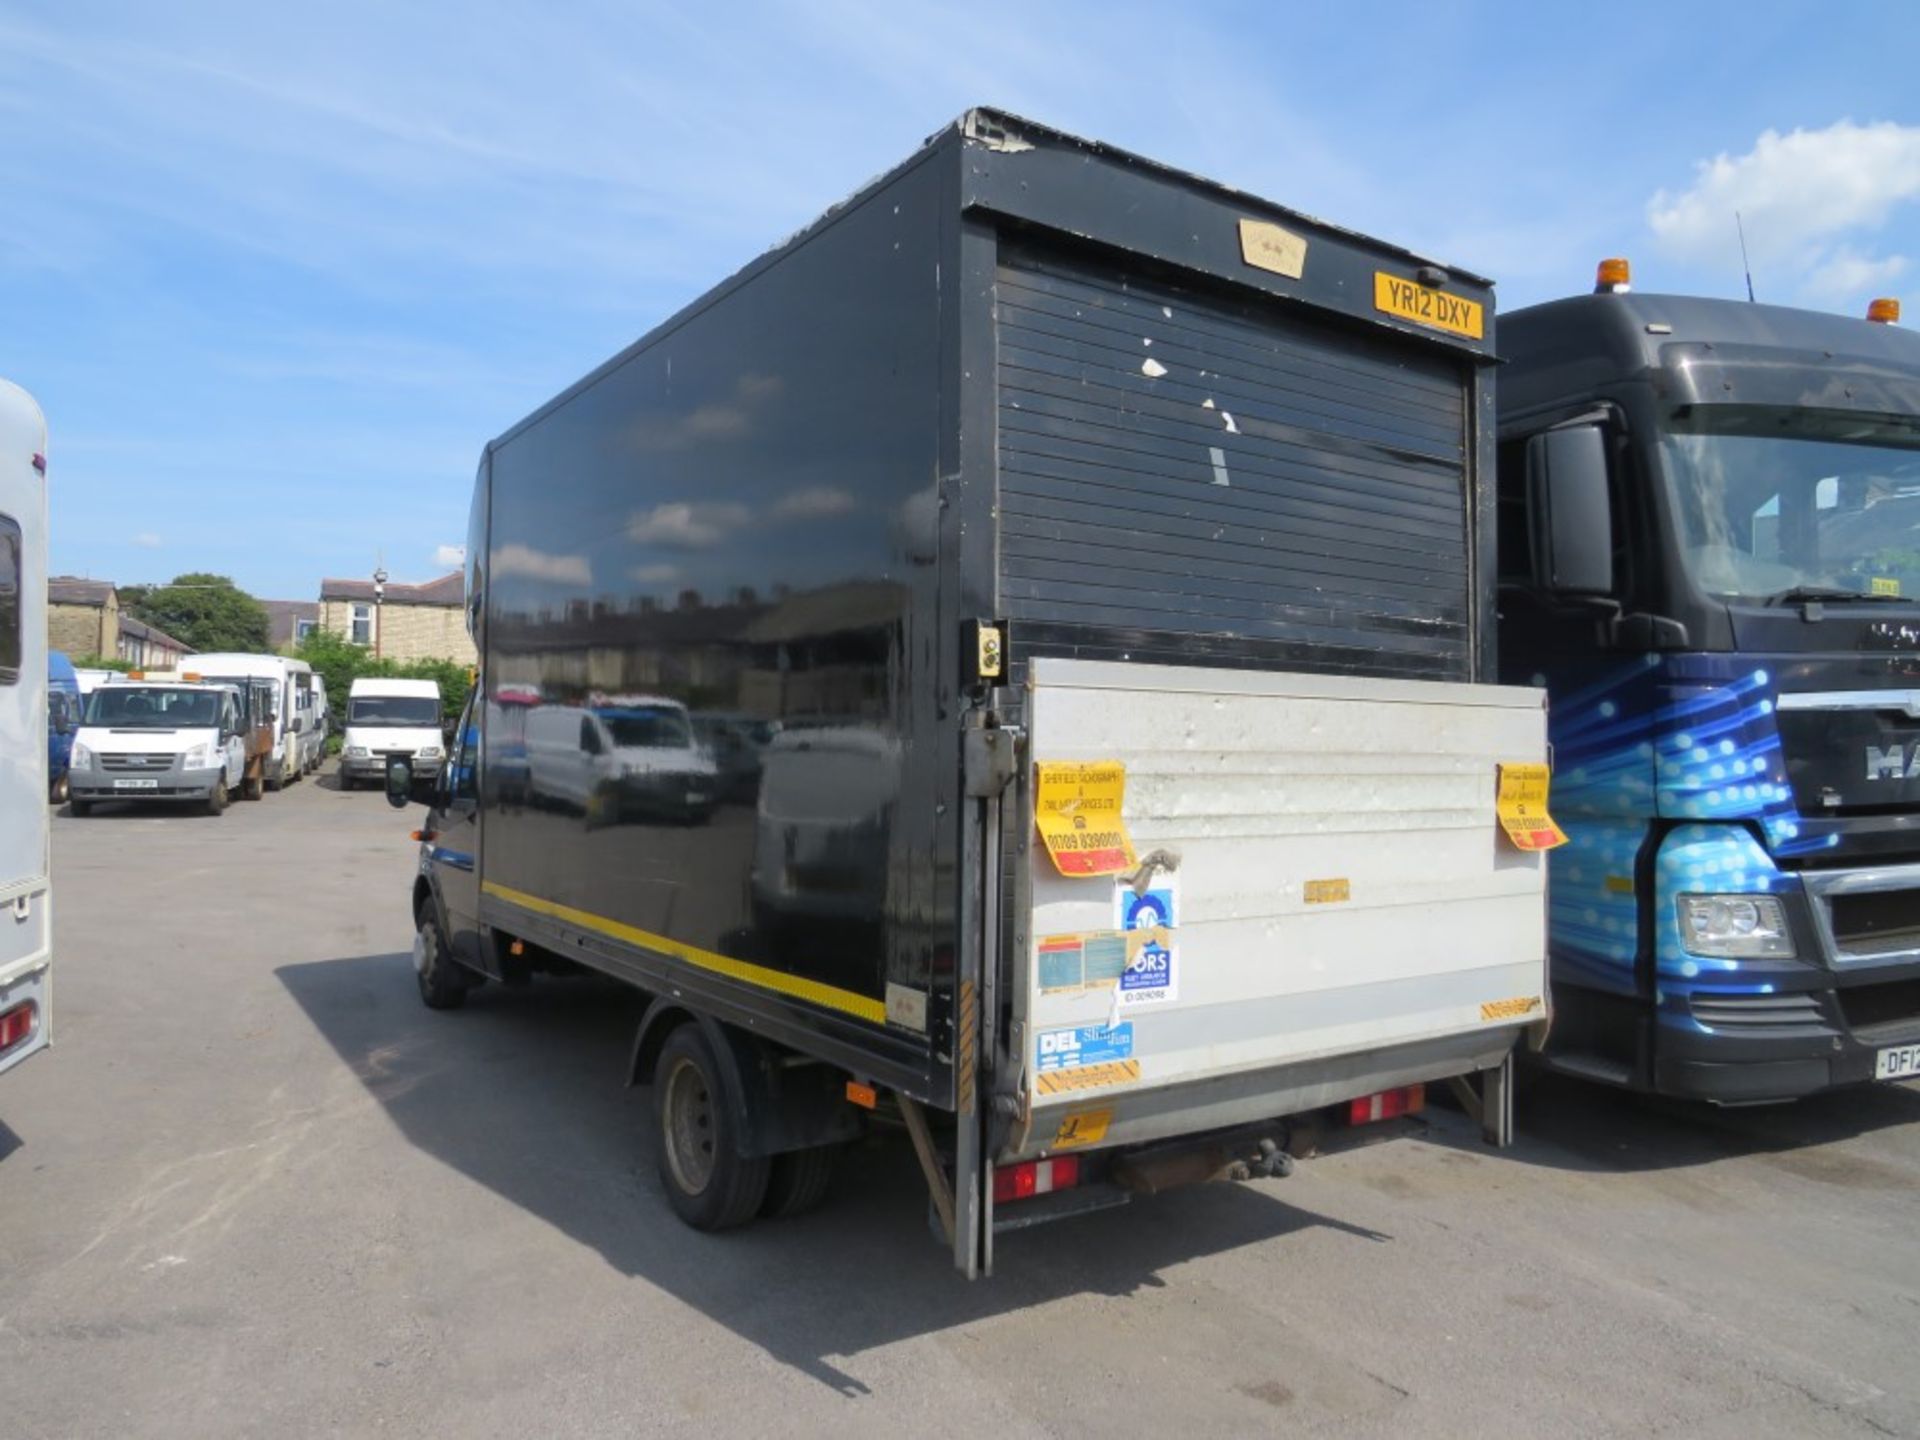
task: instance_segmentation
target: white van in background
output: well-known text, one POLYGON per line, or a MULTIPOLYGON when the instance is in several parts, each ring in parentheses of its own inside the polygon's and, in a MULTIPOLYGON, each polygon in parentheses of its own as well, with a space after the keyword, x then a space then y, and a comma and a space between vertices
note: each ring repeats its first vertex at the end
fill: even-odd
POLYGON ((353 680, 347 703, 340 772, 342 788, 350 789, 363 782, 381 785, 389 755, 407 758, 416 777, 436 775, 445 759, 442 698, 437 683, 431 680, 364 677, 353 680))
POLYGON ((69 774, 69 805, 72 816, 85 818, 99 802, 115 800, 201 804, 210 815, 221 815, 244 778, 246 758, 239 689, 235 685, 186 680, 158 682, 126 678, 101 686, 89 697, 83 722, 75 737, 69 774))
POLYGON ((0 907, 6 918, 0 925, 0 1072, 11 1068, 50 1043, 51 993, 51 897, 48 808, 46 548, 45 421, 34 399, 13 384, 0 380, 0 907))
POLYGON ((306 752, 306 738, 313 726, 313 700, 306 681, 312 669, 305 661, 269 654, 218 652, 195 655, 183 662, 208 683, 230 683, 244 687, 247 679, 258 677, 271 679, 275 686, 274 712, 270 718, 274 740, 263 772, 267 789, 276 790, 299 779, 311 767, 306 752))

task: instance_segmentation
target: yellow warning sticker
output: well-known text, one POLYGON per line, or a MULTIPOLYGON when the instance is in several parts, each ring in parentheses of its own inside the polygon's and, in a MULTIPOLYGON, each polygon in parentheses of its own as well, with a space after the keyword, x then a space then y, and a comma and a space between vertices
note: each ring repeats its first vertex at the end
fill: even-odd
POLYGON ((1545 851, 1567 843, 1567 838, 1548 813, 1550 777, 1549 767, 1543 763, 1503 764, 1496 767, 1498 776, 1496 806, 1499 820, 1511 844, 1523 851, 1545 851))
POLYGON ((1134 1058, 1054 1071, 1044 1071, 1035 1076, 1036 1091, 1041 1094, 1061 1094, 1137 1081, 1140 1076, 1140 1062, 1134 1058))
POLYGON ((1099 1143, 1106 1135, 1113 1113, 1111 1109, 1075 1112, 1063 1117, 1056 1129, 1051 1148, 1068 1148, 1099 1143))
POLYGON ((1125 766, 1119 761, 1044 763, 1037 766, 1035 811, 1037 827, 1050 857, 1061 874, 1073 877, 1113 875, 1135 868, 1135 853, 1122 816, 1125 787, 1125 766))
POLYGON ((1607 893, 1615 895, 1630 896, 1635 893, 1634 881, 1631 876, 1610 874, 1604 878, 1604 887, 1607 893))
POLYGON ((1896 577, 1871 577, 1870 584, 1870 593, 1878 595, 1900 596, 1901 592, 1901 582, 1896 577))
POLYGON ((1543 1003, 1540 996, 1523 996, 1504 1000, 1481 1003, 1480 1014, 1483 1021, 1491 1021, 1515 1019, 1529 1015, 1540 1009, 1543 1003))
POLYGON ((1350 880, 1345 877, 1323 879, 1313 879, 1305 881, 1303 887, 1303 903, 1314 904, 1346 903, 1351 899, 1350 880))

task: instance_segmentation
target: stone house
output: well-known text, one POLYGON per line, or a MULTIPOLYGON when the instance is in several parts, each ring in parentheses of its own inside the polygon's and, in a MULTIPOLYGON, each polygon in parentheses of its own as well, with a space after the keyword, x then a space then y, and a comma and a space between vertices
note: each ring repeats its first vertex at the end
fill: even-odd
POLYGON ((56 576, 48 579, 48 646, 74 657, 96 656, 121 659, 135 666, 158 669, 173 668, 190 647, 161 630, 124 614, 113 583, 75 577, 56 576))
POLYGON ((371 580, 324 579, 320 587, 319 627, 361 645, 377 649, 382 657, 402 661, 427 659, 448 660, 470 666, 477 663, 477 653, 466 627, 464 574, 457 571, 422 585, 388 583, 378 601, 371 580))

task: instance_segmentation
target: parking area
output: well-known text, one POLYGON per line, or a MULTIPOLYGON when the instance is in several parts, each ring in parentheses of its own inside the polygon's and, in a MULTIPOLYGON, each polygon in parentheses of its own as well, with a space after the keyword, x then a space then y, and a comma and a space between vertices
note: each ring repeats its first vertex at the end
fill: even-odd
POLYGON ((325 778, 214 818, 114 808, 55 820, 56 1048, 0 1081, 0 1423, 8 1436, 343 1434, 519 1435, 676 1433, 1089 1435, 1184 1434, 1849 1436, 1919 1434, 1920 1088, 1891 1086, 1832 1095, 1793 1108, 1707 1113, 1549 1082, 1528 1097, 1516 1150, 1489 1153, 1462 1117, 1443 1111, 1387 1140, 1305 1162, 1291 1179, 1190 1191, 1003 1239, 998 1277, 968 1286, 927 1234, 925 1201, 906 1145, 882 1140, 849 1155, 824 1211, 717 1237, 674 1222, 655 1182, 643 1096, 620 1087, 637 999, 590 979, 480 992, 454 1014, 421 1008, 408 961, 412 814, 325 778))

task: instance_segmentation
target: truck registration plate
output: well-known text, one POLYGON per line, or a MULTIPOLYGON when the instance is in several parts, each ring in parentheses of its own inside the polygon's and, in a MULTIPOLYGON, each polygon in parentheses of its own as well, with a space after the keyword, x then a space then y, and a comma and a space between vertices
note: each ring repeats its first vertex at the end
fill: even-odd
POLYGON ((149 778, 140 779, 116 779, 113 783, 115 790, 153 790, 158 788, 158 780, 149 778))
POLYGON ((1877 1053, 1876 1079, 1887 1080, 1920 1077, 1920 1043, 1883 1049, 1877 1053))

